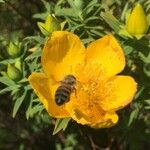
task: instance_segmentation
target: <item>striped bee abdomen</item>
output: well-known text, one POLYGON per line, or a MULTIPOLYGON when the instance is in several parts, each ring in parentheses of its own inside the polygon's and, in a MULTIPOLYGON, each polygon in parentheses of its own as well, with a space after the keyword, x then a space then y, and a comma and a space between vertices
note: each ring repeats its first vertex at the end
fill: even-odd
POLYGON ((70 100, 70 96, 73 91, 75 90, 76 80, 76 79, 73 75, 69 74, 70 75, 66 75, 62 81, 60 81, 60 85, 57 89, 55 93, 55 101, 57 105, 63 105, 64 103, 69 101, 70 100))
POLYGON ((62 85, 58 87, 55 93, 55 101, 57 105, 61 105, 68 101, 69 101, 71 92, 72 90, 70 86, 66 86, 62 85))

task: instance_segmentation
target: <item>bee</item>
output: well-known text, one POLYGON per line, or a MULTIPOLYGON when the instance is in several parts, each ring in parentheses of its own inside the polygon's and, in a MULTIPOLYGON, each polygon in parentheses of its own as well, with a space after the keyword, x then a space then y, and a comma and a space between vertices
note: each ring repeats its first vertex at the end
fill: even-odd
POLYGON ((62 81, 59 83, 61 83, 59 87, 57 89, 55 93, 55 100, 56 104, 60 106, 61 105, 62 105, 70 100, 70 96, 73 91, 77 92, 76 91, 76 87, 75 89, 76 82, 76 78, 72 75, 68 74, 70 75, 66 75, 62 81))

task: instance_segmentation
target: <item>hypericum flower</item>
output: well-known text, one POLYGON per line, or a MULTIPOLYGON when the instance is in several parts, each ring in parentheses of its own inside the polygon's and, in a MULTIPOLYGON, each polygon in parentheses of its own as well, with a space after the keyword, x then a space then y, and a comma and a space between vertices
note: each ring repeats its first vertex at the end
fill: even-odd
POLYGON ((134 36, 138 39, 139 39, 144 36, 144 35, 147 31, 149 27, 149 24, 145 13, 142 6, 138 3, 133 9, 127 20, 126 24, 126 28, 129 33, 133 36, 134 36))
POLYGON ((44 72, 42 73, 32 73, 29 78, 29 81, 31 85, 40 99, 47 111, 50 115, 56 118, 61 118, 70 117, 76 121, 76 122, 96 128, 110 127, 117 123, 118 119, 118 114, 117 116, 116 111, 124 107, 131 102, 136 91, 136 83, 132 77, 120 75, 115 75, 122 71, 125 65, 125 58, 122 50, 116 39, 111 34, 92 42, 86 49, 78 37, 72 33, 64 31, 55 31, 45 45, 42 54, 42 64, 44 72), (55 101, 55 94, 56 90, 59 86, 64 77, 69 74, 73 75, 77 79, 76 92, 72 93, 69 101, 62 105, 58 106, 55 101))

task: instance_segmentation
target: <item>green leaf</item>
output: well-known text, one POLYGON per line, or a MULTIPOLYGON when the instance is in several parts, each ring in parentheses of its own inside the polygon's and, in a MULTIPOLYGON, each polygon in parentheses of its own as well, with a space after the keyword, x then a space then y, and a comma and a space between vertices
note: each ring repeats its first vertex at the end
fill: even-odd
POLYGON ((0 0, 0 3, 5 3, 5 1, 4 0, 0 0))
POLYGON ((144 108, 149 110, 150 108, 150 106, 145 106, 144 108))
MULTIPOLYGON (((100 20, 100 16, 93 16, 86 18, 84 21, 85 24, 89 24, 87 23, 89 22, 97 20, 100 20)), ((98 27, 101 27, 102 28, 99 24, 98 27)))
POLYGON ((145 66, 143 68, 144 73, 149 77, 150 77, 150 62, 149 64, 145 64, 145 66))
POLYGON ((63 119, 57 119, 55 125, 54 132, 53 130, 53 135, 57 134, 59 131, 63 130, 64 131, 67 127, 68 124, 71 119, 72 118, 67 118, 63 119))
POLYGON ((73 9, 69 8, 61 8, 57 10, 55 14, 58 16, 62 16, 65 17, 63 16, 68 17, 66 16, 71 17, 77 17, 77 16, 73 9))
POLYGON ((110 12, 104 12, 106 13, 102 12, 101 15, 102 17, 106 22, 115 32, 115 33, 119 33, 121 24, 110 12))
POLYGON ((5 59, 7 60, 0 61, 0 64, 7 65, 7 64, 11 64, 16 62, 16 59, 5 59))
POLYGON ((126 45, 128 46, 124 46, 124 49, 125 55, 129 55, 133 50, 133 47, 126 45))
POLYGON ((143 101, 149 105, 150 105, 150 99, 145 100, 143 101))
POLYGON ((93 7, 94 7, 98 4, 98 0, 93 0, 91 1, 87 4, 87 5, 83 10, 83 12, 86 14, 84 15, 88 15, 93 9, 93 7))
POLYGON ((146 57, 142 52, 139 52, 139 55, 141 59, 144 63, 150 63, 150 51, 146 57))
POLYGON ((105 34, 101 33, 103 32, 97 31, 93 29, 94 30, 90 30, 91 33, 93 33, 98 36, 101 37, 105 34))
POLYGON ((29 116, 32 117, 37 113, 42 111, 44 109, 43 105, 39 104, 37 105, 36 105, 30 108, 29 111, 29 116))
POLYGON ((82 0, 74 0, 74 4, 75 4, 77 8, 81 10, 84 6, 84 1, 82 0))
POLYGON ((0 94, 2 94, 10 91, 14 91, 15 89, 15 91, 19 89, 18 88, 21 86, 19 85, 12 85, 14 86, 9 86, 1 90, 0 89, 0 94))
POLYGON ((32 107, 33 102, 33 98, 34 94, 32 93, 30 96, 30 101, 26 112, 26 116, 27 120, 29 119, 30 115, 30 110, 32 107))
POLYGON ((33 18, 40 19, 44 21, 48 14, 49 16, 49 13, 47 12, 44 13, 38 13, 33 15, 33 18))
POLYGON ((87 38, 89 39, 82 39, 82 42, 85 44, 87 44, 93 41, 95 39, 91 38, 87 38))
POLYGON ((44 38, 38 35, 36 36, 30 36, 25 38, 24 40, 29 41, 34 41, 41 45, 44 43, 45 43, 45 42, 47 39, 47 37, 44 38))
POLYGON ((121 21, 127 21, 125 20, 126 18, 126 14, 128 10, 129 5, 128 1, 125 5, 121 15, 121 21))
POLYGON ((74 1, 72 0, 67 0, 69 4, 74 11, 79 11, 79 8, 76 6, 74 1))
POLYGON ((35 58, 36 56, 36 58, 41 56, 41 52, 42 52, 40 48, 37 49, 24 60, 29 60, 35 58))
POLYGON ((50 4, 52 3, 50 3, 45 0, 40 0, 42 1, 47 12, 51 12, 51 5, 50 4))
POLYGON ((139 97, 142 93, 144 91, 145 87, 141 87, 136 94, 134 98, 135 99, 139 98, 139 97))
POLYGON ((23 102, 24 98, 25 99, 27 92, 27 90, 25 90, 23 94, 24 95, 22 95, 19 97, 18 98, 15 102, 13 109, 13 117, 15 117, 17 112, 18 112, 18 111, 20 107, 23 102))
POLYGON ((8 78, 9 77, 3 76, 5 77, 0 77, 0 82, 8 86, 15 86, 16 85, 15 82, 8 78))
POLYGON ((137 108, 131 112, 130 117, 128 123, 128 125, 129 127, 132 123, 137 117, 139 113, 139 109, 137 108))

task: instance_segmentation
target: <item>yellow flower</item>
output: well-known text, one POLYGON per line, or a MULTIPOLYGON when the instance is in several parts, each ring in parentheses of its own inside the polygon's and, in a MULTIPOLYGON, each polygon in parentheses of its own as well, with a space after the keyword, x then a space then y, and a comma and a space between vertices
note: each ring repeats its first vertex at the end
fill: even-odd
POLYGON ((147 32, 149 25, 147 18, 142 6, 138 3, 134 8, 129 16, 127 20, 126 27, 127 31, 133 36, 134 36, 138 39, 139 39, 144 36, 145 33, 147 32))
POLYGON ((136 83, 132 77, 120 75, 115 75, 122 71, 125 65, 125 58, 122 50, 116 39, 111 35, 107 35, 102 38, 92 42, 86 49, 78 37, 72 33, 64 31, 57 31, 53 32, 52 36, 47 42, 44 47, 42 55, 42 64, 44 73, 32 73, 29 78, 29 81, 31 85, 40 99, 47 111, 50 115, 56 118, 61 118, 70 117, 80 124, 84 125, 88 125, 92 127, 97 128, 110 127, 117 123, 118 119, 118 114, 117 116, 116 111, 124 107, 131 102, 136 91, 136 83), (68 74, 72 75, 77 79, 76 92, 71 93, 70 101, 60 106, 57 105, 55 101, 55 93, 60 84, 60 82, 68 74))

